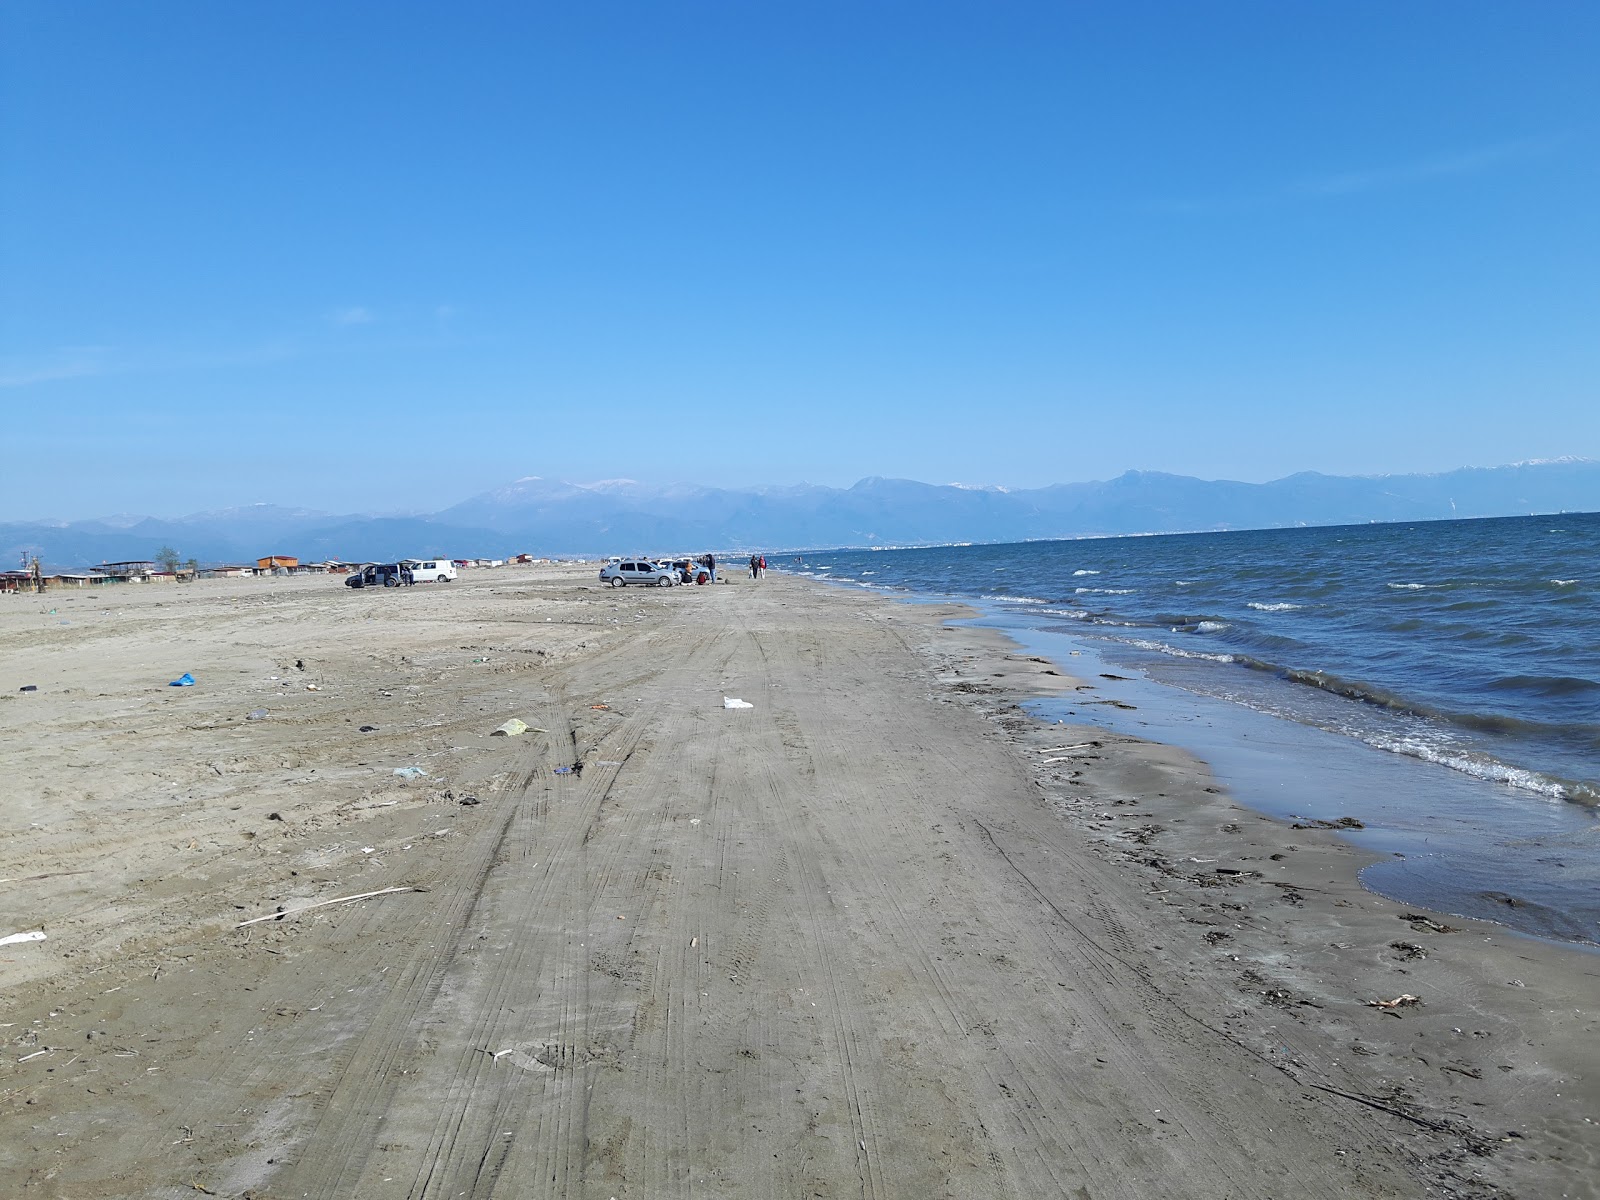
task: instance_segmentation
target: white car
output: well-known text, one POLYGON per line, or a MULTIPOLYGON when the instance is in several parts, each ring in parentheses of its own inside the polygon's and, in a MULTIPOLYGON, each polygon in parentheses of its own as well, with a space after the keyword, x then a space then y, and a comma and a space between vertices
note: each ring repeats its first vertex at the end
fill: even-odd
POLYGON ((646 559, 624 559, 609 562, 599 571, 599 579, 613 587, 620 587, 630 584, 644 584, 663 587, 670 587, 677 583, 677 576, 671 569, 646 559))
POLYGON ((442 583, 456 581, 457 572, 452 560, 445 560, 406 560, 412 570, 414 579, 419 582, 432 581, 442 583))

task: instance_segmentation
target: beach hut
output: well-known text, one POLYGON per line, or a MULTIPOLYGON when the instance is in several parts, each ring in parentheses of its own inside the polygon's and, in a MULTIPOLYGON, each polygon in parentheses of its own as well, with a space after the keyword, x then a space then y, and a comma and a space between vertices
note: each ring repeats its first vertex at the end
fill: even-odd
POLYGON ((155 562, 147 560, 129 560, 116 562, 104 562, 95 569, 97 573, 107 577, 111 582, 148 582, 151 576, 160 570, 155 562))

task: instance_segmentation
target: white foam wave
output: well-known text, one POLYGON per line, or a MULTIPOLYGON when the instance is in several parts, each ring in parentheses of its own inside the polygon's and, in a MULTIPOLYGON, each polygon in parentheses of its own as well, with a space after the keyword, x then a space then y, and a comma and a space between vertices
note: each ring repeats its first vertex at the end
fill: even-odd
POLYGON ((1188 650, 1168 645, 1162 642, 1145 639, 1130 639, 1130 644, 1139 648, 1180 658, 1204 660, 1222 663, 1232 663, 1236 661, 1234 655, 1208 653, 1188 650))
POLYGON ((1385 585, 1390 589, 1401 590, 1419 590, 1427 588, 1428 584, 1407 582, 1405 583, 1390 582, 1385 585))
POLYGON ((1002 598, 1008 603, 1023 605, 1044 605, 1050 603, 1047 600, 1025 596, 1008 596, 1002 598))
POLYGON ((1204 633, 1214 633, 1224 631, 1230 627, 1228 623, 1224 622, 1202 620, 1195 628, 1197 632, 1204 633))
POLYGON ((1125 595, 1134 594, 1134 589, 1115 589, 1084 587, 1079 587, 1075 589, 1075 594, 1094 594, 1117 595, 1125 595))
POLYGON ((1197 581, 1187 580, 1176 580, 1175 582, 1176 586, 1185 587, 1194 585, 1197 581))
POLYGON ((1264 603, 1260 602, 1248 602, 1246 607, 1255 610, 1265 612, 1279 612, 1299 610, 1305 606, 1287 602, 1264 603))
POLYGON ((1574 585, 1581 581, 1577 579, 1556 579, 1552 578, 1549 582, 1556 586, 1565 587, 1574 585))
POLYGON ((1568 799, 1568 789, 1560 783, 1537 773, 1448 747, 1435 744, 1414 736, 1399 736, 1380 733, 1366 733, 1360 739, 1374 747, 1447 767, 1486 781, 1501 783, 1555 800, 1568 799))
POLYGON ((1099 570, 1080 569, 1073 572, 1073 576, 1088 576, 1097 575, 1101 573, 1099 570))
POLYGON ((1088 610, 1074 609, 1045 608, 1040 611, 1047 614, 1066 617, 1079 620, 1085 620, 1089 615, 1088 610))

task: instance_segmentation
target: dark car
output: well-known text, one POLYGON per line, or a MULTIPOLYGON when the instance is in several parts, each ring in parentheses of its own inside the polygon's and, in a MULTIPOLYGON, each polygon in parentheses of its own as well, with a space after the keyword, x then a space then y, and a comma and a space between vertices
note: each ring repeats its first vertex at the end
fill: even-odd
POLYGON ((375 587, 396 587, 402 585, 401 570, 399 564, 390 563, 386 564, 370 564, 358 572, 347 577, 344 584, 352 588, 375 587))

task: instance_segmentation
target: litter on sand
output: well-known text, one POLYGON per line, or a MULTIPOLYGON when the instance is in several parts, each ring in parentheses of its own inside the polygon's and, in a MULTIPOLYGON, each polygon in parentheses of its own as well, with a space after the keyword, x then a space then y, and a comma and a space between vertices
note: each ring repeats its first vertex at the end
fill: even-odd
POLYGON ((19 692, 25 693, 38 691, 37 685, 26 685, 19 688, 19 692))
POLYGON ((521 736, 529 730, 529 725, 520 719, 512 718, 493 730, 490 736, 511 737, 521 736))
POLYGON ((427 776, 427 772, 421 768, 416 766, 409 766, 394 769, 393 775, 407 779, 413 779, 422 778, 427 776))
POLYGON ((1421 1001, 1419 997, 1409 994, 1403 994, 1391 1000, 1373 1000, 1367 1002, 1367 1006, 1390 1012, 1399 1008, 1421 1005, 1421 1001))
POLYGON ((263 708, 258 708, 248 713, 246 719, 250 721, 258 721, 267 719, 269 713, 267 709, 263 708))
POLYGON ((0 946, 14 944, 47 940, 44 931, 29 931, 0 937, 0 946))
POLYGON ((754 705, 739 698, 724 697, 723 702, 723 707, 730 710, 743 709, 753 709, 754 705))
POLYGON ((238 929, 264 921, 277 920, 295 916, 312 909, 401 892, 426 891, 426 888, 413 886, 398 886, 380 890, 316 902, 295 909, 276 912, 239 923, 233 928, 238 929))
POLYGON ((177 687, 181 687, 194 686, 196 681, 191 674, 186 672, 177 679, 170 682, 168 686, 177 687))

